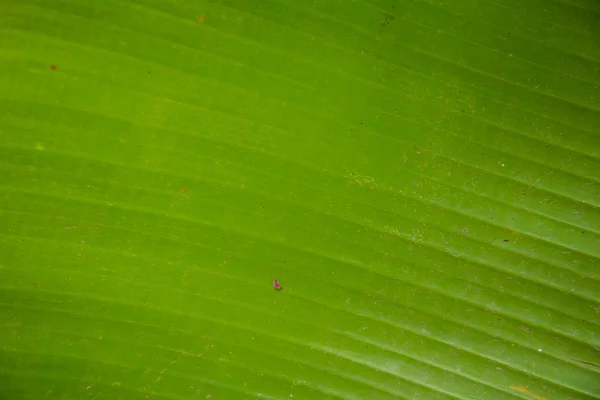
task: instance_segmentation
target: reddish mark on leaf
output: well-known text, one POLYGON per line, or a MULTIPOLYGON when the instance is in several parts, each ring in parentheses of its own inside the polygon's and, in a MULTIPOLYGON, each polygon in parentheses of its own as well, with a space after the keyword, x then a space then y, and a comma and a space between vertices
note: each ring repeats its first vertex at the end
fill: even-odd
POLYGON ((273 287, 277 290, 282 290, 282 286, 281 285, 278 281, 279 280, 273 280, 273 287))
POLYGON ((203 16, 199 16, 197 19, 198 22, 200 23, 204 23, 205 21, 205 16, 201 15, 203 16))
POLYGON ((520 386, 511 385, 510 388, 516 391, 518 391, 527 395, 534 399, 539 400, 549 400, 546 398, 538 395, 534 393, 529 391, 526 387, 520 386))
POLYGON ((186 187, 183 187, 180 191, 178 195, 178 197, 181 199, 179 200, 186 198, 184 199, 189 199, 187 195, 186 194, 188 190, 186 187))
POLYGON ((57 70, 57 66, 56 65, 52 65, 50 66, 51 70, 56 71, 57 70))

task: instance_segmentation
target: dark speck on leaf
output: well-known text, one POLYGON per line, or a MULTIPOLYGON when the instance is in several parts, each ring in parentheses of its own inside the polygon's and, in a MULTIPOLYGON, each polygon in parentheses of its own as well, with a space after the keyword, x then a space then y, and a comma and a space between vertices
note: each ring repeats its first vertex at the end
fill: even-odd
POLYGON ((503 242, 507 243, 510 241, 508 239, 504 239, 503 242))

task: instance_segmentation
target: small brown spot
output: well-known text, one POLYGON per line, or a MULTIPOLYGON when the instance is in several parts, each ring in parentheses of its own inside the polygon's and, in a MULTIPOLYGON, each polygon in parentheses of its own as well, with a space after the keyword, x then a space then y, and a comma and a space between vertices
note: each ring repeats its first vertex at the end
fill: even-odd
POLYGON ((200 23, 204 23, 205 21, 205 16, 202 15, 198 17, 197 20, 200 23))
POLYGON ((52 65, 50 66, 51 70, 56 71, 57 70, 57 66, 56 65, 52 65))
POLYGON ((526 332, 530 332, 530 328, 524 325, 523 325, 519 327, 520 330, 526 332))
POLYGON ((273 280, 273 285, 274 289, 278 290, 282 290, 282 286, 281 285, 278 281, 279 280, 273 280))
POLYGON ((40 285, 39 281, 35 283, 35 286, 39 288, 40 286, 40 285))
POLYGON ((509 239, 504 239, 503 242, 508 243, 509 241, 509 239))

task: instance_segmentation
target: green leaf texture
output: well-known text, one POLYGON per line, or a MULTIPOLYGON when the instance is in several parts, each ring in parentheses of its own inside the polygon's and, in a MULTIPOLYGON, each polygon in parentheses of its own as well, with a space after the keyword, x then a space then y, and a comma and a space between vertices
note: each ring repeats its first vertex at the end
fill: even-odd
POLYGON ((600 70, 600 2, 593 0, 0 0, 0 399, 502 399, 559 400, 600 398, 600 70))

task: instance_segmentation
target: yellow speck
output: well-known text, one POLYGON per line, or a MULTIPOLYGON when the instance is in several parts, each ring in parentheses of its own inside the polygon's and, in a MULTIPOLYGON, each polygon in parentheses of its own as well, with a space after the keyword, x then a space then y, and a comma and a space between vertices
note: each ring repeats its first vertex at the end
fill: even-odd
POLYGON ((121 383, 119 382, 112 382, 112 386, 115 387, 121 387, 121 383))
POLYGON ((35 149, 38 150, 44 150, 45 148, 42 144, 38 142, 38 143, 35 144, 35 149))

